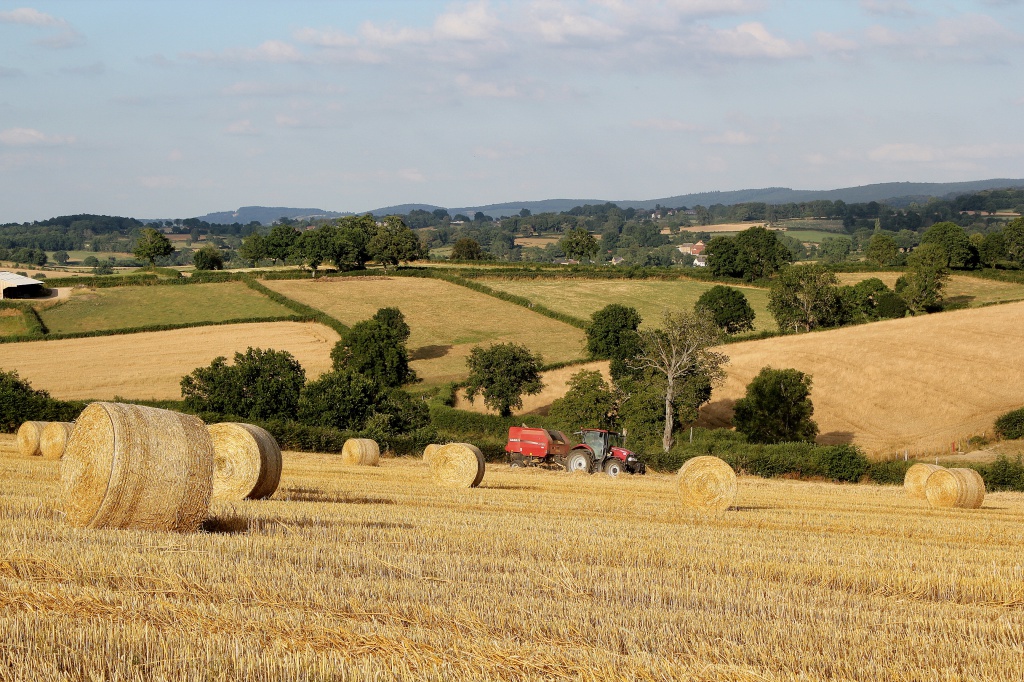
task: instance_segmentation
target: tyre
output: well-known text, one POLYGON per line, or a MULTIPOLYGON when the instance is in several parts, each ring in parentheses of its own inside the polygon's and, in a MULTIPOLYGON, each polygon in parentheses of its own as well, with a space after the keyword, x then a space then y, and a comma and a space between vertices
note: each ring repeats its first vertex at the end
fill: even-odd
POLYGON ((569 454, 566 465, 566 470, 571 473, 581 472, 584 473, 590 473, 591 469, 591 458, 588 452, 582 451, 577 451, 569 454))
POLYGON ((607 460, 604 465, 603 470, 606 474, 612 477, 616 477, 623 473, 625 469, 622 461, 617 458, 613 457, 607 460))

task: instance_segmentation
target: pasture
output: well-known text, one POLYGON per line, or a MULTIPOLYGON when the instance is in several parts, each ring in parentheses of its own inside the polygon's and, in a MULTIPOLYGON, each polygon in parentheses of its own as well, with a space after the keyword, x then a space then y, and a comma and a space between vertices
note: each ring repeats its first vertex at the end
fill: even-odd
POLYGON ((535 352, 540 352, 547 363, 567 361, 583 357, 585 336, 581 330, 487 295, 439 280, 407 277, 348 277, 322 280, 281 280, 264 282, 267 286, 293 299, 321 310, 348 325, 370 318, 379 308, 393 306, 402 311, 411 329, 408 345, 412 367, 427 384, 458 380, 468 376, 465 360, 473 346, 504 342, 513 342, 525 345, 535 352))
MULTIPOLYGON (((659 281, 633 280, 586 280, 573 278, 564 280, 546 279, 488 279, 483 281, 492 288, 521 296, 556 311, 587 319, 595 312, 609 304, 614 303, 636 307, 644 321, 643 327, 660 326, 663 310, 692 309, 699 296, 717 284, 688 280, 659 281)), ((750 286, 734 286, 744 294, 755 313, 754 330, 774 330, 778 327, 767 309, 769 290, 750 286)))
POLYGON ((740 478, 735 508, 704 517, 678 505, 672 475, 611 478, 489 466, 481 488, 462 491, 437 489, 416 460, 384 460, 381 467, 343 467, 336 456, 285 453, 283 484, 269 501, 215 504, 204 532, 193 534, 83 530, 66 527, 56 507, 59 464, 11 455, 11 436, 0 456, 0 662, 5 678, 65 681, 86 679, 427 680, 891 680, 1022 680, 1024 497, 1017 493, 991 494, 981 510, 934 510, 891 487, 740 478))
POLYGON ((12 308, 0 308, 0 337, 7 336, 14 336, 28 333, 28 328, 25 322, 24 315, 21 310, 12 308))
MULTIPOLYGON (((985 279, 964 275, 953 274, 950 278, 944 294, 947 301, 955 303, 963 303, 970 307, 1024 300, 1024 284, 985 279)), ((904 273, 898 272, 860 272, 856 273, 837 273, 840 283, 846 285, 852 285, 869 278, 878 278, 891 288, 895 286, 896 280, 904 273)))
POLYGON ((220 322, 229 320, 278 317, 294 315, 293 311, 246 286, 243 282, 150 286, 131 286, 97 289, 73 288, 69 298, 54 305, 40 309, 40 315, 51 332, 77 332, 129 328, 156 325, 204 322, 220 322))
POLYGON ((217 356, 225 356, 230 360, 235 352, 244 352, 248 346, 290 351, 306 370, 307 378, 314 378, 331 368, 330 351, 340 338, 334 330, 316 323, 288 322, 265 322, 189 328, 166 331, 72 339, 13 343, 0 346, 0 369, 17 371, 37 389, 44 389, 60 399, 111 399, 118 396, 128 399, 180 399, 180 378, 197 367, 206 366, 217 356))
POLYGON ((783 233, 802 242, 820 243, 827 238, 844 238, 849 242, 849 236, 841 233, 830 232, 818 230, 788 229, 783 233))
POLYGON ((812 398, 820 430, 819 443, 853 442, 876 456, 894 455, 908 449, 911 454, 949 451, 951 441, 991 432, 994 420, 1001 414, 1024 405, 1024 302, 885 321, 839 329, 732 344, 721 349, 730 357, 725 384, 714 390, 711 404, 702 409, 702 421, 711 426, 724 424, 731 418, 733 402, 744 395, 746 385, 766 364, 776 368, 795 368, 813 376, 812 398))

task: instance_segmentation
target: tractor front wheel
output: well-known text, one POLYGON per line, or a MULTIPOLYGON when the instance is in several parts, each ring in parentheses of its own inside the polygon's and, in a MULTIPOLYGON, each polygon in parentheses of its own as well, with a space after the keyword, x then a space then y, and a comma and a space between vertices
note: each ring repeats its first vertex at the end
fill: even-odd
POLYGON ((588 453, 581 451, 570 453, 567 459, 566 470, 571 473, 581 472, 584 473, 590 473, 591 469, 591 459, 588 453))
POLYGON ((618 477, 624 470, 623 463, 619 459, 612 457, 604 465, 603 469, 606 474, 612 477, 618 477))

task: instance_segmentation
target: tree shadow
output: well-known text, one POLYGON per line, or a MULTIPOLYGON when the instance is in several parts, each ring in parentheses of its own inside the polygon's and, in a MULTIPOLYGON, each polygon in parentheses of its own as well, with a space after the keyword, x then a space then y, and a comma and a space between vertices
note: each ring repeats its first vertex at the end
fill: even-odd
POLYGON ((436 359, 447 355, 453 347, 452 345, 429 345, 422 346, 413 350, 409 353, 409 361, 436 359))
POLYGON ((732 426, 731 422, 734 410, 735 400, 731 399, 723 399, 710 402, 701 407, 695 425, 704 428, 728 428, 732 426))
POLYGON ((336 504, 396 504, 395 500, 388 498, 381 498, 337 492, 330 492, 315 488, 297 487, 280 489, 272 498, 276 501, 314 502, 336 504))
POLYGON ((749 505, 747 506, 736 506, 730 507, 729 511, 742 512, 751 511, 770 510, 776 508, 772 506, 762 505, 749 505))
POLYGON ((846 431, 834 431, 822 434, 817 437, 816 442, 822 445, 829 445, 852 444, 854 437, 854 433, 846 431))

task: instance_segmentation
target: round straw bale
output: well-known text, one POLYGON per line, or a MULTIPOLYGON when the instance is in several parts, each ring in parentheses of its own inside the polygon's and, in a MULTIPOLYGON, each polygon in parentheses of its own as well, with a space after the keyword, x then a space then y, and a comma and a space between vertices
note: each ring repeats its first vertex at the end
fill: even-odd
POLYGON ((375 440, 369 439, 349 439, 344 443, 341 455, 342 464, 349 465, 376 466, 379 464, 379 447, 375 440))
POLYGON ((979 508, 983 502, 985 494, 984 482, 980 475, 972 469, 960 468, 952 468, 935 471, 928 478, 926 482, 926 497, 932 507, 947 508, 979 508))
POLYGON ((48 422, 36 421, 25 421, 19 428, 17 434, 17 442, 20 453, 25 456, 37 456, 41 455, 40 445, 42 433, 45 427, 48 422))
POLYGON ((218 500, 264 499, 273 495, 279 485, 282 469, 282 456, 277 442, 269 432, 257 426, 241 423, 218 423, 207 427, 214 448, 214 465, 212 498, 218 500))
POLYGON ((432 457, 441 446, 442 445, 436 444, 428 444, 425 448, 423 454, 423 461, 428 464, 430 464, 432 457))
POLYGON ((926 499, 925 486, 928 477, 934 472, 945 468, 938 465, 923 463, 916 463, 907 470, 904 481, 904 487, 906 495, 911 498, 924 500, 926 499))
POLYGON ((213 445, 204 423, 195 417, 166 410, 127 404, 97 402, 91 404, 82 412, 68 441, 61 461, 62 507, 67 521, 73 526, 93 528, 124 528, 159 531, 195 531, 207 515, 212 488, 213 466, 213 445))
POLYGON ((433 454, 430 460, 431 473, 435 482, 441 486, 453 488, 470 488, 478 486, 483 479, 485 470, 485 462, 484 457, 480 449, 472 444, 462 443, 449 443, 438 448, 433 454))
POLYGON ((40 440, 40 450, 43 457, 49 460, 59 460, 63 454, 67 440, 70 436, 74 427, 74 423, 56 422, 50 422, 45 427, 42 432, 40 440))
POLYGON ((737 482, 735 473, 727 463, 717 457, 709 456, 700 456, 688 460, 679 471, 677 478, 678 491, 684 506, 704 511, 724 511, 731 506, 736 496, 737 482))

